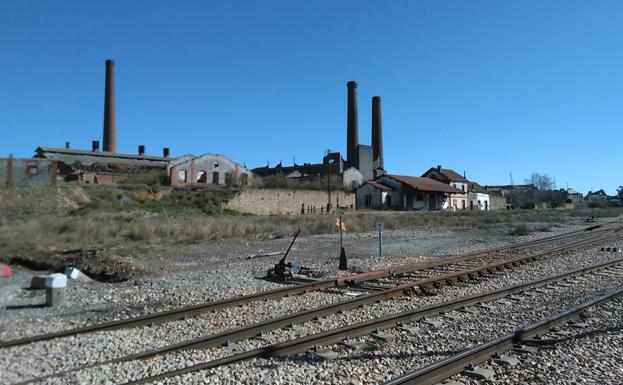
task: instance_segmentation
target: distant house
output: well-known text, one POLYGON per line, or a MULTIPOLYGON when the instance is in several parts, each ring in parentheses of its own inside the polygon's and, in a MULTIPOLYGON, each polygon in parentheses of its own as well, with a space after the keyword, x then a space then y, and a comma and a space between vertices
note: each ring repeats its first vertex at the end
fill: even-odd
POLYGON ((444 203, 444 209, 453 211, 462 210, 482 210, 487 211, 491 209, 490 194, 484 187, 477 183, 469 180, 464 176, 451 169, 445 169, 440 166, 431 168, 422 175, 422 177, 430 178, 449 185, 461 191, 461 193, 452 195, 451 199, 444 203))
POLYGON ((444 169, 439 165, 436 167, 431 168, 422 175, 422 177, 429 178, 451 186, 461 191, 459 194, 453 194, 452 198, 447 202, 445 202, 444 209, 457 210, 466 210, 468 207, 468 181, 465 177, 450 169, 444 169))
POLYGON ((513 209, 523 207, 521 203, 525 201, 519 198, 524 197, 534 197, 536 190, 535 186, 531 184, 526 184, 522 185, 489 185, 485 186, 486 191, 490 193, 490 198, 492 206, 496 209, 501 205, 501 197, 505 200, 507 209, 513 209))
POLYGON ((357 209, 384 209, 407 210, 442 210, 446 202, 455 194, 462 194, 462 191, 449 185, 430 178, 386 174, 378 177, 371 181, 364 182, 357 190, 356 195, 356 205, 357 209))
POLYGON ((604 202, 608 201, 608 194, 602 189, 599 190, 594 192, 590 191, 586 194, 585 200, 592 202, 604 202))
POLYGON ((488 191, 482 186, 475 182, 468 181, 468 192, 469 210, 477 210, 488 211, 492 209, 490 199, 490 195, 488 191))
POLYGON ((583 200, 583 194, 574 190, 570 188, 564 191, 566 191, 566 196, 565 203, 575 205, 580 204, 583 200))

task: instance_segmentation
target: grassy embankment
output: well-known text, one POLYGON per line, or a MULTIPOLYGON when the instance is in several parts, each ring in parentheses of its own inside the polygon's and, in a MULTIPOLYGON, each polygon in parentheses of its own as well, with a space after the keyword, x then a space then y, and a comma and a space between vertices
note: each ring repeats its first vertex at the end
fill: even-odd
MULTIPOLYGON (((41 267, 54 267, 69 263, 81 264, 92 255, 84 251, 62 254, 65 250, 97 248, 99 256, 113 266, 121 257, 139 255, 155 245, 197 244, 209 241, 232 238, 261 239, 290 235, 299 227, 302 235, 334 233, 336 229, 334 215, 284 216, 261 216, 243 215, 219 209, 232 192, 202 189, 174 191, 168 195, 158 192, 149 193, 146 188, 128 187, 96 187, 84 188, 64 186, 55 188, 48 187, 0 191, 0 258, 41 267)), ((521 230, 518 235, 533 231, 547 231, 550 224, 562 223, 572 217, 613 217, 623 214, 622 209, 577 209, 573 210, 529 210, 455 213, 437 212, 354 212, 345 214, 344 219, 350 232, 370 232, 376 222, 385 222, 385 229, 486 228, 502 225, 521 230)))

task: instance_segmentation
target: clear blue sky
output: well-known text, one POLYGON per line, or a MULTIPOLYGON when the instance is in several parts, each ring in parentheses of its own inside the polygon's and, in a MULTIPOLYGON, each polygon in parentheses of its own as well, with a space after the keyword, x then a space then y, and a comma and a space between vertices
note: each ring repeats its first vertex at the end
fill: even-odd
POLYGON ((0 155, 32 156, 38 145, 61 146, 69 140, 75 148, 89 148, 91 139, 101 140, 105 58, 116 60, 118 150, 135 153, 138 144, 145 144, 149 153, 160 154, 163 146, 171 147, 173 155, 219 152, 251 167, 280 162, 319 162, 326 149, 346 151, 346 81, 355 80, 359 83, 360 143, 370 144, 370 97, 380 95, 383 101, 385 166, 391 173, 417 175, 438 164, 454 169, 483 184, 506 184, 511 171, 517 184, 534 171, 556 176, 557 187, 572 187, 581 191, 603 188, 612 195, 623 180, 620 156, 623 140, 623 1, 492 1, 122 1, 57 1, 5 0, 0 3, 0 155))

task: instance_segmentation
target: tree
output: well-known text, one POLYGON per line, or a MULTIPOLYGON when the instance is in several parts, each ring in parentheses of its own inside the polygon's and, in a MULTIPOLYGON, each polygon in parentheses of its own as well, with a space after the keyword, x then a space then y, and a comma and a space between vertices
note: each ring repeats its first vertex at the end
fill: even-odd
POLYGON ((552 178, 546 174, 541 175, 541 174, 533 172, 529 179, 525 179, 525 184, 531 184, 539 190, 544 191, 550 190, 554 187, 554 183, 552 178))
POLYGON ((617 190, 618 196, 621 198, 623 198, 623 186, 619 186, 619 188, 617 190))

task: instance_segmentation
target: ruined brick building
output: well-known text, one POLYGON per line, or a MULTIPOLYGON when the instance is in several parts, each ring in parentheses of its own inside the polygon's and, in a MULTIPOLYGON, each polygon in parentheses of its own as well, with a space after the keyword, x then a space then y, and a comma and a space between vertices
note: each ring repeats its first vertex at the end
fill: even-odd
POLYGON ((251 184, 255 181, 251 172, 225 156, 216 154, 207 154, 197 157, 190 155, 174 158, 170 158, 170 149, 166 147, 162 149, 162 156, 147 155, 145 146, 139 144, 137 154, 118 153, 117 148, 117 133, 115 107, 115 64, 113 60, 105 60, 105 84, 103 134, 103 147, 100 151, 100 140, 94 140, 90 150, 72 149, 70 143, 66 142, 64 148, 54 147, 37 147, 34 158, 0 158, 0 187, 25 186, 52 184, 63 182, 100 185, 113 184, 126 181, 136 174, 156 170, 169 176, 171 185, 214 184, 218 185, 231 184, 251 184), (183 172, 185 176, 180 180, 183 172))
POLYGON ((317 179, 329 175, 345 187, 356 187, 367 181, 384 174, 383 161, 381 100, 379 96, 372 97, 372 130, 371 145, 359 144, 359 137, 357 90, 358 86, 355 81, 349 81, 347 85, 347 140, 346 159, 344 160, 340 152, 328 152, 323 158, 322 163, 305 163, 301 165, 295 163, 291 166, 284 166, 281 162, 273 167, 268 166, 252 169, 254 173, 261 177, 273 175, 280 175, 299 180, 317 179))

